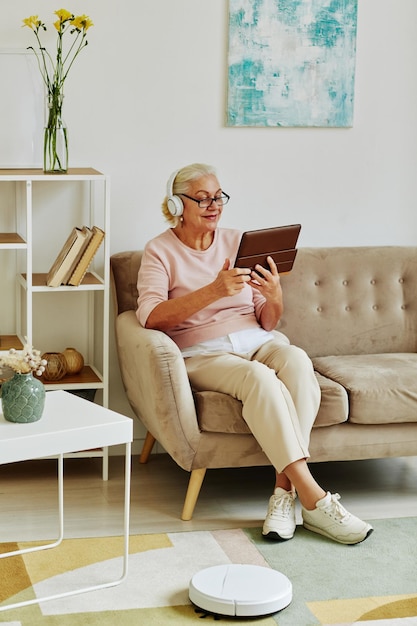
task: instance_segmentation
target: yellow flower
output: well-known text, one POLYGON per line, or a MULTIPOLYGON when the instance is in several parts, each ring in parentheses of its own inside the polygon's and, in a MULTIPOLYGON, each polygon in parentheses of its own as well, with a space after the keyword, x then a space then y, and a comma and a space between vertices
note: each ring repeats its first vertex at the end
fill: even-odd
POLYGON ((55 15, 57 15, 59 19, 57 21, 52 24, 59 33, 63 28, 66 22, 70 20, 74 17, 73 14, 64 9, 60 9, 60 10, 55 11, 55 15))
POLYGON ((23 25, 32 29, 36 38, 39 50, 37 54, 33 46, 29 46, 36 54, 39 68, 49 96, 61 96, 65 80, 72 66, 75 59, 83 48, 88 44, 86 31, 94 24, 87 15, 74 16, 70 11, 62 8, 54 12, 58 19, 53 24, 58 34, 56 50, 56 63, 41 41, 42 32, 47 30, 46 26, 35 14, 23 20, 23 25), (73 40, 68 42, 68 37, 73 40))
POLYGON ((71 25, 75 27, 78 31, 84 29, 85 31, 89 28, 94 25, 92 21, 86 14, 80 16, 74 17, 75 18, 71 21, 71 25))
POLYGON ((69 20, 73 18, 73 14, 65 9, 61 9, 56 11, 55 12, 55 13, 61 22, 64 22, 69 20))
POLYGON ((40 26, 41 25, 41 21, 36 14, 27 18, 23 19, 24 24, 23 25, 23 26, 27 26, 32 29, 34 30, 40 26))

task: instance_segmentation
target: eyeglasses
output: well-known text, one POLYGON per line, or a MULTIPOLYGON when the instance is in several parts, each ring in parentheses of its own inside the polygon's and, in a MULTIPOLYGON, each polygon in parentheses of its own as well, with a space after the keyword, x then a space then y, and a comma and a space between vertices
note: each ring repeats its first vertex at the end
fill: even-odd
POLYGON ((223 206, 229 202, 230 196, 223 191, 220 196, 217 196, 211 199, 210 197, 201 199, 201 200, 193 198, 185 194, 179 194, 197 203, 199 207, 205 209, 210 207, 214 201, 218 206, 223 206))

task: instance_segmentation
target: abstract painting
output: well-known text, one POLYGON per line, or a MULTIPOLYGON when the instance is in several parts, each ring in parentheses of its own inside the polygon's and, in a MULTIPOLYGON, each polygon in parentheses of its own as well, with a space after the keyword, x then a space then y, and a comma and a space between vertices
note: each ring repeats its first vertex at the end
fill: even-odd
POLYGON ((229 0, 229 37, 227 122, 228 126, 305 127, 349 127, 353 125, 357 7, 357 0, 229 0))

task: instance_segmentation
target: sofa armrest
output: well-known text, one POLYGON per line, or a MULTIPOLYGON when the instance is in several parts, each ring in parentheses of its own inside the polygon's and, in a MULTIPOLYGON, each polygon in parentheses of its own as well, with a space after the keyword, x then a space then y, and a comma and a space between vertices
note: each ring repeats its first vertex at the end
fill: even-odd
POLYGON ((133 410, 148 430, 183 469, 190 470, 200 436, 194 401, 183 357, 176 344, 164 332, 142 328, 139 324, 134 311, 130 310, 119 314, 115 321, 117 347, 122 378, 126 393, 133 410))

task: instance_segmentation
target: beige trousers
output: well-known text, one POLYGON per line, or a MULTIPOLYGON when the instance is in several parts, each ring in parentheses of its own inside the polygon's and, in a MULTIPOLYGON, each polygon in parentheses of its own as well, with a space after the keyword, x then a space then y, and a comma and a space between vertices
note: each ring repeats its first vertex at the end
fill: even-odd
POLYGON ((292 345, 284 344, 278 339, 272 339, 253 352, 245 355, 239 355, 232 353, 218 353, 188 357, 184 359, 192 387, 197 390, 211 390, 228 394, 240 400, 243 405, 242 414, 251 431, 276 470, 281 473, 290 463, 309 456, 308 448, 311 429, 315 420, 320 404, 320 389, 310 359, 302 349, 292 345))

